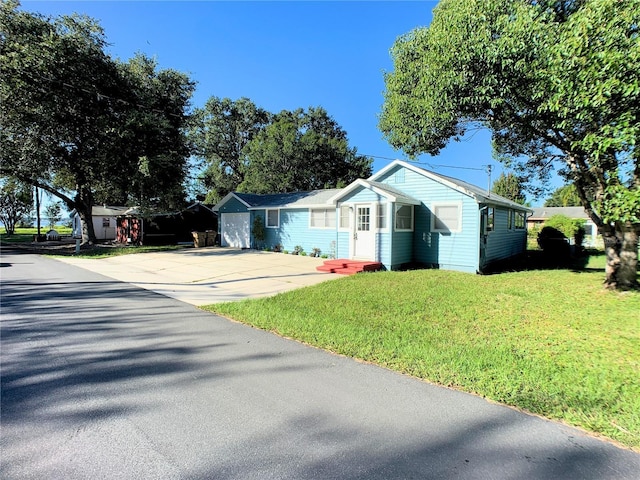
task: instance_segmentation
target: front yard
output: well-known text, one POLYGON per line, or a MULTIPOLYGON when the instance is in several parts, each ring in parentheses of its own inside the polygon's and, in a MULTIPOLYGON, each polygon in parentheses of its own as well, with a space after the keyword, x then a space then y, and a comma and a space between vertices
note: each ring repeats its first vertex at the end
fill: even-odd
POLYGON ((618 293, 602 289, 604 258, 596 256, 582 271, 556 270, 527 271, 483 276, 435 270, 360 274, 264 299, 212 305, 205 309, 327 350, 367 361, 432 382, 470 392, 606 436, 635 449, 640 448, 640 292, 618 293))

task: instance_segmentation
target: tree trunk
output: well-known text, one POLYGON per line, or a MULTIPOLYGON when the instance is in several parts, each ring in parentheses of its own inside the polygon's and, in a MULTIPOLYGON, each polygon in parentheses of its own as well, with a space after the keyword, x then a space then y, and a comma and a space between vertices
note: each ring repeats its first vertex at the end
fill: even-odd
POLYGON ((34 188, 35 198, 35 208, 36 214, 37 230, 38 242, 41 234, 40 207, 40 203, 41 199, 39 189, 36 185, 34 188))
POLYGON ((79 188, 74 203, 81 220, 82 226, 82 244, 94 244, 97 240, 94 228, 92 216, 92 210, 93 204, 92 197, 92 193, 89 188, 79 188))
POLYGON ((627 290, 638 289, 637 273, 638 257, 638 244, 640 225, 628 223, 616 223, 615 228, 611 227, 602 232, 605 248, 606 257, 605 278, 605 286, 612 289, 627 290))

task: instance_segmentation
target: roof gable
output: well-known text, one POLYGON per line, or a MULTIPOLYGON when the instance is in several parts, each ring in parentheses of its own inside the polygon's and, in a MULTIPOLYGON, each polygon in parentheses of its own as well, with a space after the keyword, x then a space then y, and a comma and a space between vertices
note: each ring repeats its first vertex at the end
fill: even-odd
POLYGON ((346 195, 354 191, 358 188, 364 188, 372 190, 388 199, 391 202, 401 203, 415 205, 419 205, 420 201, 413 198, 407 195, 400 190, 390 185, 380 182, 361 179, 357 179, 348 186, 338 192, 328 200, 330 203, 335 204, 346 195))
POLYGON ((378 172, 369 177, 369 181, 376 181, 392 170, 397 167, 404 168, 458 191, 472 198, 478 203, 494 204, 531 212, 531 209, 494 193, 458 179, 434 173, 421 167, 399 160, 395 160, 378 172))

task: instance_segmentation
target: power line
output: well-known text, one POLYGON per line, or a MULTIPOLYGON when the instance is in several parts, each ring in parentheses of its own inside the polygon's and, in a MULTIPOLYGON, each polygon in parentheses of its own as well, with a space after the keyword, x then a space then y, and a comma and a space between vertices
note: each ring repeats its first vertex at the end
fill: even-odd
MULTIPOLYGON (((447 168, 467 170, 482 171, 487 171, 487 168, 491 165, 482 165, 482 168, 472 167, 468 167, 455 165, 435 164, 415 160, 403 159, 403 161, 419 165, 423 165, 428 167, 434 170, 438 168, 447 168)), ((397 158, 386 157, 374 155, 361 154, 368 157, 389 160, 397 160, 397 158)))

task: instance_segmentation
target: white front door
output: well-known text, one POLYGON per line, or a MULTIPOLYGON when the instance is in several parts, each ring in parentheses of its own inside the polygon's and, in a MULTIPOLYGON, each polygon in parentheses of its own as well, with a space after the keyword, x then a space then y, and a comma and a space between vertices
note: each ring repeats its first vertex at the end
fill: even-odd
POLYGON ((352 229, 351 258, 355 259, 370 260, 375 260, 375 210, 373 205, 368 204, 366 205, 355 205, 354 211, 355 217, 352 229))
POLYGON ((250 248, 250 231, 249 227, 250 221, 250 213, 221 213, 221 245, 224 246, 239 248, 250 248))

